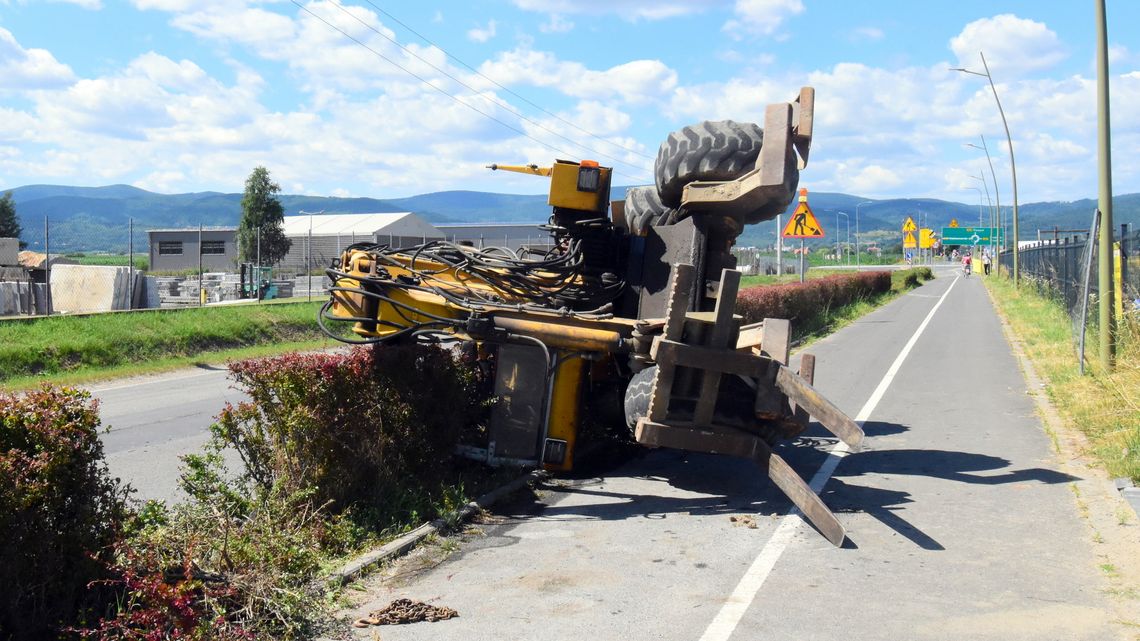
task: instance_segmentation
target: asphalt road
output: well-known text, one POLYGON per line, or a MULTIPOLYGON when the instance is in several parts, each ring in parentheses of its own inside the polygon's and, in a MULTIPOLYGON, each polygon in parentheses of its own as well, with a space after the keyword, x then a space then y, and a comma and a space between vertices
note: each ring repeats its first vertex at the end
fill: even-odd
POLYGON ((135 497, 141 499, 173 500, 179 498, 178 479, 181 455, 200 452, 209 437, 209 427, 226 402, 236 403, 246 399, 242 393, 232 388, 225 368, 202 367, 163 375, 124 380, 90 388, 93 396, 99 400, 102 425, 110 430, 101 435, 110 473, 128 483, 136 490, 135 497))
MULTIPOLYGON (((937 265, 938 278, 810 347, 817 356, 816 387, 863 425, 868 437, 862 451, 846 455, 821 431, 779 449, 804 478, 813 480, 848 532, 847 545, 835 549, 793 511, 788 501, 751 464, 738 460, 666 450, 652 451, 604 473, 551 481, 535 495, 500 508, 476 529, 432 549, 426 548, 363 583, 355 617, 404 597, 457 609, 458 619, 381 628, 384 640, 571 639, 686 639, 706 641, 760 639, 1098 640, 1128 638, 1136 633, 1117 623, 1121 602, 1111 597, 1074 497, 1074 477, 1062 472, 981 281, 937 265)), ((355 630, 358 639, 373 638, 374 630, 355 630)))

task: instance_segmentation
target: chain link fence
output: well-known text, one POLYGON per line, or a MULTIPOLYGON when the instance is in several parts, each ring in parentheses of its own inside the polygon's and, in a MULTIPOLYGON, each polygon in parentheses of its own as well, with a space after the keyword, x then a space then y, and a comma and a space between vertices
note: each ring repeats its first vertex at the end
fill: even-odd
POLYGON ((129 221, 124 225, 93 225, 89 220, 54 222, 49 219, 35 229, 25 228, 21 243, 15 239, 0 239, 0 317, 83 313, 194 306, 282 298, 319 300, 326 296, 324 270, 343 247, 372 237, 294 238, 285 259, 275 266, 260 264, 257 256, 249 260, 239 259, 235 228, 198 224, 164 227, 143 227, 129 221))
MULTIPOLYGON (((1044 240, 1019 250, 1019 268, 1022 276, 1033 282, 1043 294, 1054 296, 1064 303, 1066 310, 1071 311, 1078 305, 1084 282, 1084 259, 1091 247, 1091 279, 1088 286, 1090 294, 1098 294, 1098 279, 1094 276, 1098 273, 1100 256, 1096 250, 1096 240, 1089 244, 1089 232, 1070 232, 1063 236, 1044 240)), ((1140 230, 1134 230, 1126 224, 1114 230, 1114 247, 1119 256, 1113 256, 1114 282, 1119 282, 1118 290, 1124 303, 1136 309, 1140 295, 1140 256, 1136 255, 1140 247, 1140 230)), ((1000 254, 1003 273, 1010 274, 1012 269, 1012 253, 1007 251, 1000 254)))
MULTIPOLYGON (((1036 287, 1039 293, 1055 299, 1063 305, 1072 322, 1074 342, 1083 366, 1084 340, 1088 327, 1096 324, 1096 301, 1099 296, 1099 262, 1105 258, 1099 255, 1095 219, 1088 231, 1052 232, 1053 238, 1047 238, 1019 249, 1019 269, 1023 281, 1036 287)), ((1133 230, 1129 224, 1123 224, 1113 231, 1113 255, 1107 258, 1113 270, 1114 296, 1117 314, 1137 314, 1140 306, 1140 230, 1133 230)), ((1012 274, 1012 252, 1003 252, 1000 259, 1004 274, 1012 274)))

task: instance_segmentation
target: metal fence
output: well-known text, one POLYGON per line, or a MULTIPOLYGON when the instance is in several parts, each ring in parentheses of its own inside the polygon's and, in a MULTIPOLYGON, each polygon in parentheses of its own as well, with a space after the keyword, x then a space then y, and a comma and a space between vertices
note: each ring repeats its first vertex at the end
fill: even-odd
MULTIPOLYGON (((0 317, 79 313, 192 306, 272 298, 305 298, 317 301, 326 295, 323 271, 329 264, 328 251, 314 237, 294 239, 286 267, 257 266, 257 259, 247 262, 239 259, 234 228, 193 223, 158 227, 138 226, 131 220, 121 225, 94 224, 88 219, 56 222, 46 219, 32 230, 25 222, 24 247, 13 260, 14 252, 0 251, 0 317)), ((348 236, 330 241, 345 247, 356 239, 348 236)))
MULTIPOLYGON (((274 298, 321 300, 327 296, 325 270, 344 249, 357 242, 376 242, 408 247, 434 239, 429 236, 407 236, 384 233, 312 233, 290 237, 292 245, 285 257, 272 266, 258 256, 239 257, 234 226, 216 226, 217 219, 171 221, 169 225, 139 225, 132 218, 121 224, 108 224, 87 216, 74 216, 65 220, 46 219, 35 225, 25 219, 22 239, 27 246, 17 262, 7 251, 0 251, 0 317, 93 312, 192 306, 274 298)), ((550 250, 552 239, 535 225, 445 226, 436 239, 467 243, 475 247, 494 246, 541 251, 550 250)))
MULTIPOLYGON (((1133 230, 1125 223, 1113 232, 1113 255, 1106 258, 1100 255, 1094 222, 1089 232, 1068 232, 1063 236, 1058 232, 1032 246, 1019 249, 1019 270, 1023 282, 1036 286, 1040 294, 1059 300, 1069 315, 1077 356, 1083 372, 1085 352, 1084 345, 1088 327, 1097 323, 1095 299, 1100 296, 1098 274, 1101 260, 1110 260, 1113 273, 1115 308, 1116 315, 1136 313, 1140 307, 1140 230, 1133 230)), ((1004 252, 999 259, 1006 275, 1012 271, 1012 252, 1004 252)), ((1094 215, 1094 221, 1099 219, 1099 215, 1094 215)))
MULTIPOLYGON (((1019 250, 1019 268, 1021 275, 1036 284, 1042 293, 1047 293, 1063 301, 1067 310, 1072 311, 1079 302, 1083 271, 1082 259, 1087 249, 1092 249, 1092 254, 1090 292, 1097 295, 1098 282, 1095 276, 1098 272, 1100 257, 1095 249, 1095 238, 1090 248, 1088 232, 1059 236, 1019 250)), ((1114 268, 1118 274, 1123 303, 1134 308, 1140 304, 1136 301, 1140 296, 1140 256, 1136 255, 1140 247, 1140 230, 1133 230, 1126 223, 1114 231, 1114 245, 1119 253, 1119 259, 1113 256, 1114 268)), ((1006 275, 1012 272, 1012 253, 1007 251, 1001 254, 1001 264, 1006 275)))

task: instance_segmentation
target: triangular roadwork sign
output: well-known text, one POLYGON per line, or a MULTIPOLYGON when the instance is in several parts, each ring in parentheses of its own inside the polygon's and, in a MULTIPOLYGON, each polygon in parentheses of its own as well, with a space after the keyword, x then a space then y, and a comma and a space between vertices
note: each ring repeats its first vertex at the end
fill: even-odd
POLYGON ((902 227, 902 232, 913 232, 918 230, 918 228, 914 221, 912 217, 908 216, 905 221, 902 227))
POLYGON ((800 203, 788 221, 781 234, 783 238, 797 238, 801 239, 818 238, 823 238, 825 235, 822 227, 812 212, 805 199, 801 199, 800 203))

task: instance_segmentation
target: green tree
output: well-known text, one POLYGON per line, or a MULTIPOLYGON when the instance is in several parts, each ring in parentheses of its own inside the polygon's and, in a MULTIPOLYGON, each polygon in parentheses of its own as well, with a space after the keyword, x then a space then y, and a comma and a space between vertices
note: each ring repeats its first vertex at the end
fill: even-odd
MULTIPOLYGON (((8 190, 0 200, 0 237, 5 238, 20 238, 22 231, 17 215, 12 192, 8 190)), ((20 248, 23 249, 27 244, 21 241, 20 248)))
POLYGON ((283 207, 275 195, 280 192, 280 186, 271 179, 268 170, 261 166, 257 166, 246 180, 244 194, 241 203, 242 215, 237 232, 237 241, 240 260, 247 262, 256 261, 258 256, 258 237, 260 228, 260 252, 261 264, 274 265, 282 260, 291 246, 291 240, 285 236, 283 228, 283 207))

